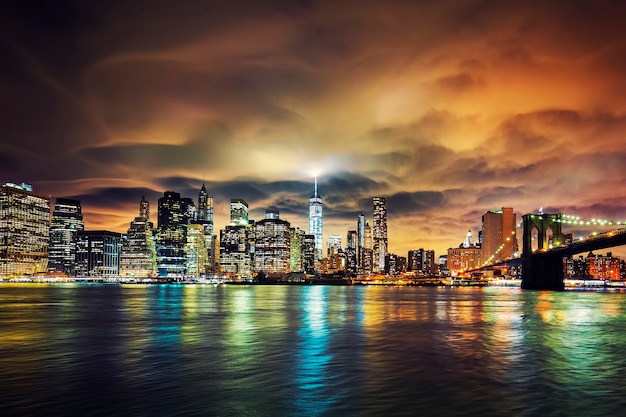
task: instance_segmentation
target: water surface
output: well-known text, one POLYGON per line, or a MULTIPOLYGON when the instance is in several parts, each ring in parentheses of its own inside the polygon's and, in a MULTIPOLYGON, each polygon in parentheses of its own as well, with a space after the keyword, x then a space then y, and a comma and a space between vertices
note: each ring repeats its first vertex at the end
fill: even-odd
POLYGON ((172 285, 0 284, 0 415, 165 416, 453 416, 626 416, 626 293, 615 292, 537 292, 508 288, 427 288, 308 286, 230 286, 172 285))

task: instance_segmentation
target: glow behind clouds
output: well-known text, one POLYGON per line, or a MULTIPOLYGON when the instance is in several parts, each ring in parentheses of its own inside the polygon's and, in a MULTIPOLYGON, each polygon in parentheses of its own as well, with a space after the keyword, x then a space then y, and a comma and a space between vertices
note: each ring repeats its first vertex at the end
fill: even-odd
POLYGON ((136 214, 142 194, 148 197, 156 214, 156 200, 167 189, 196 199, 203 178, 214 199, 217 230, 227 224, 229 198, 244 198, 250 205, 252 218, 261 219, 266 208, 276 208, 294 225, 306 229, 308 205, 316 173, 324 203, 324 233, 341 234, 356 227, 357 214, 362 208, 371 222, 372 196, 388 196, 390 250, 400 254, 419 247, 435 249, 437 254, 461 242, 469 225, 477 235, 481 213, 509 205, 520 215, 542 207, 588 217, 626 220, 625 158, 626 154, 626 35, 623 22, 626 6, 611 1, 535 2, 442 1, 438 2, 284 1, 210 3, 142 1, 74 4, 62 1, 36 6, 20 2, 0 6, 3 65, 0 69, 0 103, 3 109, 0 152, 0 181, 31 182, 37 192, 82 200, 87 229, 103 228, 123 232, 136 214))

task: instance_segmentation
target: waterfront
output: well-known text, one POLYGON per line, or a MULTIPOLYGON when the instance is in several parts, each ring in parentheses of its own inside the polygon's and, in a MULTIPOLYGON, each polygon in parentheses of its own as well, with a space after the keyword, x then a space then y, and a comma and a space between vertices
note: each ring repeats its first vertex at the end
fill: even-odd
POLYGON ((615 291, 534 292, 511 288, 340 286, 258 286, 73 284, 6 284, 0 284, 0 414, 5 415, 104 415, 323 416, 393 416, 438 415, 525 416, 624 415, 626 403, 626 387, 622 376, 626 368, 626 293, 615 291))

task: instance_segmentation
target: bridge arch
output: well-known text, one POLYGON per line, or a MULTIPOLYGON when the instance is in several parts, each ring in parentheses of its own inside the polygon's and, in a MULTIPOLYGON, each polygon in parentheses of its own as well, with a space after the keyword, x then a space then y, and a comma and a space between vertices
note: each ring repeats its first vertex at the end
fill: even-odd
POLYGON ((551 232, 552 237, 555 242, 558 240, 560 244, 562 233, 562 213, 548 214, 527 214, 523 215, 523 255, 530 255, 533 251, 533 246, 532 239, 534 230, 537 230, 537 249, 547 249, 548 243, 548 238, 551 232))

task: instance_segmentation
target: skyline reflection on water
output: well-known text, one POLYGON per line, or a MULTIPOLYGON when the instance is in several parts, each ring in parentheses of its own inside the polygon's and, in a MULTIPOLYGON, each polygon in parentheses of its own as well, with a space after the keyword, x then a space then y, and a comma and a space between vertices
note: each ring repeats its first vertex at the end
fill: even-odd
POLYGON ((626 328, 625 293, 615 292, 538 292, 507 288, 425 288, 314 286, 86 285, 0 284, 0 415, 108 415, 322 416, 331 415, 362 416, 465 415, 500 416, 626 415, 626 386, 622 376, 626 368, 626 328))

